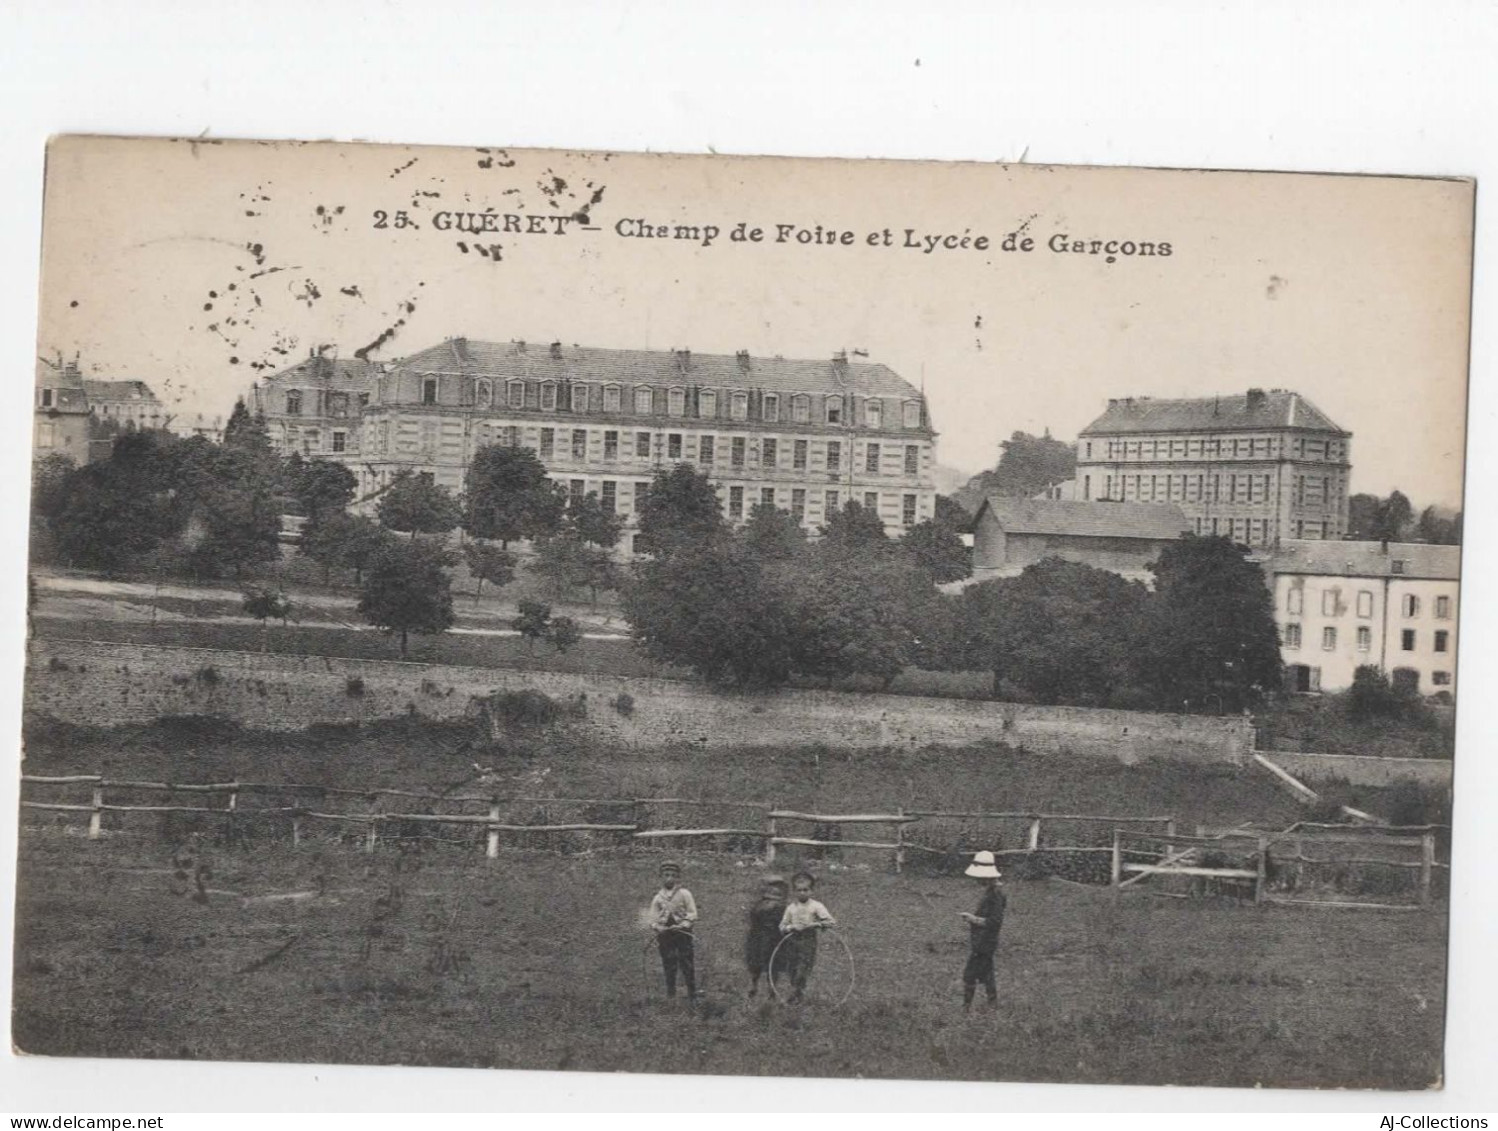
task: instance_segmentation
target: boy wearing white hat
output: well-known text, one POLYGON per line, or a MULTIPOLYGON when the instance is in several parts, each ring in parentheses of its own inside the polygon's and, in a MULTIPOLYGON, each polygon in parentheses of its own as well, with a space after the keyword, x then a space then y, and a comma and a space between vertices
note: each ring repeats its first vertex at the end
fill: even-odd
POLYGON ((975 913, 960 912, 970 929, 970 954, 963 972, 964 1010, 970 1011, 977 986, 980 982, 984 985, 989 1009, 997 1008, 997 994, 994 961, 1007 900, 1001 889, 1001 874, 995 864, 994 854, 989 851, 980 851, 964 873, 980 881, 985 890, 975 913))

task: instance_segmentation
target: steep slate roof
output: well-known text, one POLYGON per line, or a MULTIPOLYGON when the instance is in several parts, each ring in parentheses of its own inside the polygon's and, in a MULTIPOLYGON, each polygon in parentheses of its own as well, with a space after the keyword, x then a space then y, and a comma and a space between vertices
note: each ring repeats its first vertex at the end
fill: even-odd
POLYGON ((1400 577, 1433 580, 1459 580, 1461 547, 1454 546, 1408 543, 1383 543, 1376 541, 1342 541, 1290 540, 1282 542, 1280 548, 1268 559, 1267 568, 1269 573, 1361 577, 1400 577), (1395 574, 1392 563, 1397 560, 1405 562, 1401 572, 1395 574))
POLYGON ((369 391, 382 368, 379 363, 353 358, 346 359, 317 356, 308 358, 297 364, 263 379, 267 382, 285 382, 293 386, 330 388, 338 390, 369 391))
POLYGON ((549 343, 493 343, 457 338, 396 361, 395 365, 415 372, 454 373, 495 378, 570 379, 602 383, 704 386, 731 389, 755 389, 784 393, 856 393, 860 395, 919 399, 919 390, 881 363, 753 357, 742 361, 738 356, 664 350, 654 351, 563 346, 555 357, 549 343))
POLYGON ((1111 399, 1107 410, 1081 431, 1080 435, 1128 433, 1160 433, 1291 428, 1349 435, 1306 398, 1292 391, 1270 390, 1253 396, 1242 394, 1190 399, 1162 399, 1143 397, 1111 399))
POLYGON ((137 380, 106 380, 84 379, 84 385, 90 401, 125 401, 129 400, 148 401, 157 401, 156 396, 145 382, 137 380))
POLYGON ((1035 534, 1163 540, 1176 540, 1192 526, 1182 510, 1174 504, 1054 500, 988 496, 980 508, 976 521, 981 521, 985 511, 989 512, 1007 534, 1035 534))

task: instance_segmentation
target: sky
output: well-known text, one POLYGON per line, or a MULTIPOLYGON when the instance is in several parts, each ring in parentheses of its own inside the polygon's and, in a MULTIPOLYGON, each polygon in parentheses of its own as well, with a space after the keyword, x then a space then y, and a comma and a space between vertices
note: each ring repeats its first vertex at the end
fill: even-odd
POLYGON ((1384 494, 1398 487, 1418 504, 1460 505, 1467 373, 1472 185, 1458 180, 1069 168, 1020 165, 694 157, 320 144, 61 138, 48 148, 39 354, 77 356, 87 374, 146 380, 178 413, 224 415, 257 377, 299 361, 316 347, 388 361, 452 337, 813 358, 860 350, 927 391, 943 464, 970 474, 995 463, 999 442, 1017 429, 1071 440, 1117 396, 1214 396, 1258 387, 1295 389, 1352 434, 1352 490, 1384 494), (488 212, 492 231, 461 232, 456 215, 488 212), (702 229, 696 238, 673 238, 678 224, 702 229))

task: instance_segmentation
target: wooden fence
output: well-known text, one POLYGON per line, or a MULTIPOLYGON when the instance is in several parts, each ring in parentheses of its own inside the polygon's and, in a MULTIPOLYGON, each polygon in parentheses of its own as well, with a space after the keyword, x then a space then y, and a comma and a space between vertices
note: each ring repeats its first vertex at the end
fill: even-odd
MULTIPOLYGON (((1187 877, 1220 893, 1239 893, 1259 903, 1391 909, 1427 908, 1433 901, 1433 879, 1438 869, 1449 869, 1449 863, 1437 860, 1437 836, 1446 826, 1336 825, 1300 821, 1283 830, 1208 829, 1198 825, 1196 835, 1145 833, 1124 829, 1114 829, 1110 881, 1118 891, 1152 877, 1187 877), (1346 882, 1369 884, 1383 870, 1414 872, 1415 904, 1338 898, 1346 882), (1302 884, 1303 870, 1311 873, 1302 884)), ((1376 885, 1385 892, 1412 887, 1401 879, 1376 885)))
POLYGON ((23 810, 86 815, 89 839, 103 837, 106 815, 179 814, 220 818, 231 836, 238 823, 275 818, 289 821, 291 844, 301 845, 311 824, 324 821, 362 829, 362 847, 371 853, 403 824, 483 831, 486 856, 498 857, 506 834, 583 833, 616 837, 622 843, 673 845, 683 842, 725 839, 752 842, 768 864, 782 847, 889 852, 896 872, 904 869, 910 852, 940 857, 987 847, 1001 855, 1028 855, 1038 852, 1107 853, 1107 844, 1056 843, 1046 837, 1047 824, 1070 831, 1090 827, 1105 831, 1121 825, 1173 835, 1175 818, 1028 812, 905 810, 883 813, 828 814, 791 810, 763 804, 675 798, 603 798, 515 797, 247 782, 185 783, 108 779, 100 775, 22 776, 23 787, 88 791, 88 801, 21 800, 23 810), (695 827, 649 822, 652 811, 694 809, 734 814, 736 821, 695 827), (960 826, 943 847, 923 842, 910 831, 919 826, 936 830, 943 822, 960 826), (557 810, 612 811, 618 819, 553 819, 557 810), (417 812, 421 806, 478 807, 482 812, 417 812), (137 802, 138 795, 155 793, 174 798, 171 804, 137 802), (842 837, 842 830, 863 826, 877 830, 869 836, 842 837), (520 821, 506 815, 522 808, 543 819, 520 821), (1010 830, 1023 847, 1001 847, 1010 830), (290 804, 275 802, 304 795, 306 799, 290 804), (362 811, 350 811, 350 803, 359 803, 362 811))

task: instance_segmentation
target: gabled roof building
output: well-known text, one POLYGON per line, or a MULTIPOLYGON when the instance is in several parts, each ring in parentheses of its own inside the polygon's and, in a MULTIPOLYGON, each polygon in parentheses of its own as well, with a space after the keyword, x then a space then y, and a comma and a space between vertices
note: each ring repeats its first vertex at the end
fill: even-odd
POLYGON ((1133 397, 1110 400, 1107 410, 1079 433, 1076 476, 1082 500, 1172 503, 1184 510, 1195 534, 1222 534, 1251 547, 1272 548, 1288 540, 1341 539, 1346 531, 1351 436, 1308 400, 1294 391, 1251 389, 1244 394, 1188 399, 1133 397))
POLYGON ((1179 505, 1020 498, 991 496, 984 500, 975 519, 973 581, 1018 575, 1026 567, 1048 558, 1060 558, 1115 572, 1131 580, 1153 581, 1148 567, 1164 547, 1190 530, 1191 524, 1179 505))

